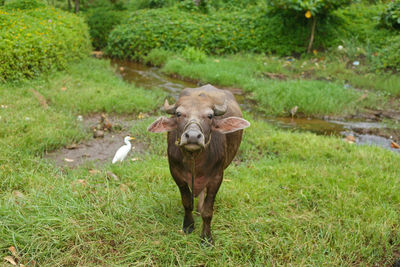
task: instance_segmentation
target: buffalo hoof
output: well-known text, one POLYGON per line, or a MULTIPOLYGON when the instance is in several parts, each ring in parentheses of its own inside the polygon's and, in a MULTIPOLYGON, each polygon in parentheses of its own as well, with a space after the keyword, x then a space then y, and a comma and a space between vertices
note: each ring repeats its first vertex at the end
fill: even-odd
POLYGON ((192 223, 185 225, 185 222, 183 226, 183 231, 185 234, 189 234, 193 232, 194 230, 194 223, 192 223))
POLYGON ((203 237, 201 242, 202 246, 207 247, 212 247, 214 244, 213 238, 211 237, 203 237))

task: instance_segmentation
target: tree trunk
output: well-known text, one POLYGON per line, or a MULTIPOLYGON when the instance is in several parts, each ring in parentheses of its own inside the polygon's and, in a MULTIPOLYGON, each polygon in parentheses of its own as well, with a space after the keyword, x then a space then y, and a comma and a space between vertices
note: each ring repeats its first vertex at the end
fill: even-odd
POLYGON ((75 0, 75 13, 78 13, 79 11, 79 0, 75 0))
POLYGON ((312 48, 314 37, 316 24, 316 20, 317 20, 315 16, 313 16, 312 26, 310 40, 307 51, 307 53, 310 53, 312 48))
POLYGON ((71 12, 72 8, 71 0, 67 0, 68 2, 68 11, 71 12))

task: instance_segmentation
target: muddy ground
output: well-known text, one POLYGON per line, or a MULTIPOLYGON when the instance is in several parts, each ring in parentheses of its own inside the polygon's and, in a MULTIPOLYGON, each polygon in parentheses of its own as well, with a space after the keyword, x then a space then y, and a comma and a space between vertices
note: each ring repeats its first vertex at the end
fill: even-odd
MULTIPOLYGON (((104 131, 104 137, 93 138, 93 129, 98 127, 101 114, 92 114, 89 116, 82 118, 82 124, 90 136, 88 139, 78 144, 71 144, 61 149, 48 153, 45 158, 49 159, 55 163, 58 167, 75 167, 84 164, 87 162, 93 162, 96 164, 103 164, 107 162, 111 162, 116 151, 124 144, 123 140, 125 136, 129 135, 129 131, 136 122, 135 116, 123 115, 108 115, 107 118, 113 127, 112 132, 104 131)), ((136 155, 144 152, 147 147, 143 144, 136 140, 132 140, 132 150, 125 160, 130 160, 136 157, 136 155)))

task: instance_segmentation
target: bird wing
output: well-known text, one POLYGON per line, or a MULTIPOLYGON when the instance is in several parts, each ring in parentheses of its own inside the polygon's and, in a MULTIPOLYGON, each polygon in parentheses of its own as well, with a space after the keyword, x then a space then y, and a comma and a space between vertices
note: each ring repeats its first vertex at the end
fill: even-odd
POLYGON ((112 163, 114 163, 118 161, 120 161, 122 162, 126 157, 130 150, 130 147, 127 145, 123 145, 125 146, 120 147, 117 151, 112 161, 112 163))

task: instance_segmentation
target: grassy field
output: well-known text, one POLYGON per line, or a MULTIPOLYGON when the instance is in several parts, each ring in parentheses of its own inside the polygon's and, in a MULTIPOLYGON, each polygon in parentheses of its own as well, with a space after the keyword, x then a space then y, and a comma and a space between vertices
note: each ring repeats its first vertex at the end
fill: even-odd
POLYGON ((253 120, 251 114, 244 114, 253 124, 247 131, 236 161, 228 168, 216 202, 216 210, 212 226, 216 243, 214 248, 205 248, 200 245, 201 217, 196 217, 196 231, 190 235, 183 235, 180 229, 183 217, 179 193, 169 173, 166 155, 165 135, 149 134, 144 130, 155 117, 165 95, 160 91, 146 91, 124 83, 114 75, 105 61, 87 60, 72 66, 67 71, 55 74, 49 78, 16 84, 0 85, 0 259, 11 255, 10 247, 15 246, 20 264, 35 263, 39 266, 61 266, 192 265, 227 266, 265 265, 319 266, 323 265, 364 266, 389 265, 399 257, 400 237, 398 232, 400 217, 399 177, 400 155, 379 148, 350 145, 335 137, 323 137, 307 133, 297 133, 278 130, 264 122, 253 120), (133 155, 140 160, 133 162, 128 160, 122 164, 97 167, 89 163, 76 169, 60 169, 41 157, 44 152, 87 138, 89 133, 76 121, 76 116, 101 111, 135 115, 139 112, 148 112, 155 116, 137 122, 130 131, 132 135, 147 146, 146 153, 133 155), (113 171, 120 180, 107 179, 106 171, 113 171), (39 101, 32 89, 40 93, 47 102, 39 101))
POLYGON ((282 115, 288 115, 291 108, 298 106, 298 112, 306 116, 320 117, 326 115, 344 115, 355 114, 366 108, 385 108, 390 97, 400 97, 399 76, 386 74, 371 74, 362 66, 358 69, 346 68, 346 61, 337 61, 321 60, 317 58, 311 59, 288 60, 257 55, 236 55, 228 57, 203 57, 202 60, 192 61, 172 56, 166 57, 163 71, 169 74, 175 74, 185 78, 226 86, 238 87, 250 93, 252 98, 260 104, 256 107, 267 114, 282 115))

